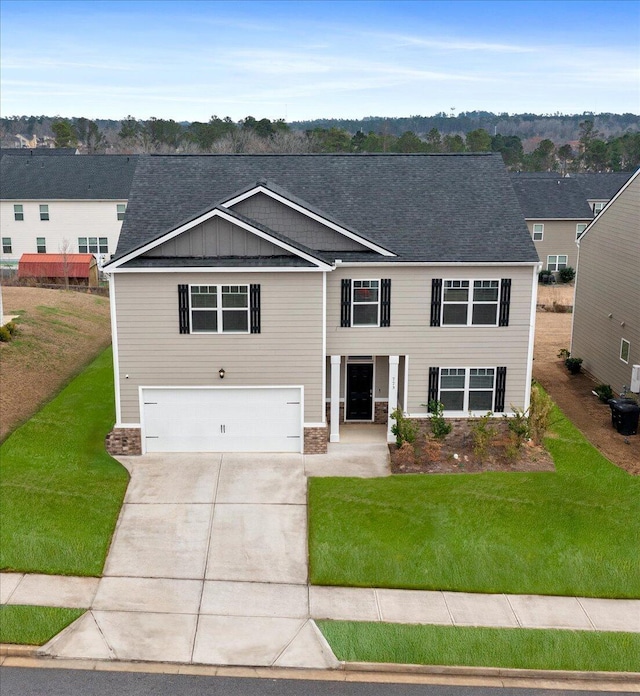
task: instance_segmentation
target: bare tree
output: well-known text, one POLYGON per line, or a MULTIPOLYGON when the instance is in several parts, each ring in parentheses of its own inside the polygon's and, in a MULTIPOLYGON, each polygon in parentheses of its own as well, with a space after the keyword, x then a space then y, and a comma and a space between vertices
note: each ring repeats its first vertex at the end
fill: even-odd
POLYGON ((72 247, 70 242, 67 238, 63 238, 63 239, 59 246, 59 251, 62 257, 63 272, 65 283, 65 289, 69 290, 70 280, 69 275, 70 265, 70 261, 69 256, 71 252, 72 247))

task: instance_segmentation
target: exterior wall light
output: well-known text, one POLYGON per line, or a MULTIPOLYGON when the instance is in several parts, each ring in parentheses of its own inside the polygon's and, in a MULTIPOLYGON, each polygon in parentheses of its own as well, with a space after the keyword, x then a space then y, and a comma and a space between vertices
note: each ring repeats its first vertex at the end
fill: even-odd
POLYGON ((225 370, 222 368, 221 367, 218 373, 220 378, 220 379, 224 379, 225 375, 225 370))

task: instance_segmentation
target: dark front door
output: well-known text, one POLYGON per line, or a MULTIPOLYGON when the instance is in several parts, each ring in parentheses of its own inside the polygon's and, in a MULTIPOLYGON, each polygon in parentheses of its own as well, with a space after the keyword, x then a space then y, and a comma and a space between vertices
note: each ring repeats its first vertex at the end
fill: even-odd
POLYGON ((373 364, 347 364, 347 405, 346 420, 372 420, 373 393, 373 364))

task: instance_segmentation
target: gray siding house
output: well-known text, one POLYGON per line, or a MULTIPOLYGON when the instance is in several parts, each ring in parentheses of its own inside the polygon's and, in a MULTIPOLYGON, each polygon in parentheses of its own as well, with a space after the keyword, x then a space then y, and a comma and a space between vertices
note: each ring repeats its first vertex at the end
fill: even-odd
POLYGON ((529 403, 537 282, 540 262, 499 154, 434 155, 258 155, 142 156, 138 163, 116 256, 110 263, 116 405, 116 423, 107 443, 112 453, 164 451, 262 451, 325 452, 328 441, 339 442, 342 423, 385 423, 392 441, 390 413, 398 407, 411 418, 428 418, 428 402, 439 399, 449 417, 508 413, 529 403))
POLYGON ((545 270, 556 272, 566 267, 577 268, 577 240, 593 218, 593 212, 588 203, 583 188, 577 179, 546 172, 539 173, 516 173, 511 175, 514 188, 531 235, 545 270))
POLYGON ((575 294, 571 349, 572 355, 583 358, 583 367, 600 382, 610 384, 616 393, 631 386, 633 365, 640 365, 640 171, 639 169, 606 206, 584 233, 579 242, 579 258, 575 294))

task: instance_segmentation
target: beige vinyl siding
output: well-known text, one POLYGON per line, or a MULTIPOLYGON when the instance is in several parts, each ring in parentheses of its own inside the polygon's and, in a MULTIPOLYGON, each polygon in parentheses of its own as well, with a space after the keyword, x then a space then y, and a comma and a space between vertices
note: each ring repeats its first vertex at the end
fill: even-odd
POLYGON ((140 423, 138 386, 275 386, 304 385, 305 422, 322 422, 324 406, 322 402, 323 328, 322 273, 125 273, 117 274, 115 281, 121 405, 121 423, 140 423), (246 284, 259 283, 261 287, 261 334, 179 334, 177 284, 246 284), (220 368, 226 370, 224 381, 217 376, 220 368))
POLYGON ((429 367, 507 367, 506 409, 511 404, 523 409, 527 383, 528 345, 530 329, 533 267, 388 267, 341 267, 327 276, 327 355, 409 355, 409 378, 408 411, 413 414, 426 413, 423 405, 427 400, 429 367), (512 283, 509 327, 430 327, 431 286, 433 278, 452 279, 492 279, 511 278, 512 283), (391 278, 391 327, 354 327, 344 328, 340 327, 341 278, 360 279, 391 278))
POLYGON ((547 256, 552 255, 567 255, 567 265, 575 269, 577 264, 576 226, 580 223, 589 223, 591 220, 527 220, 527 225, 533 240, 533 224, 544 224, 543 241, 533 241, 544 269, 547 269, 547 256))
POLYGON ((583 358, 583 367, 601 382, 610 384, 617 393, 623 385, 630 385, 632 365, 640 363, 640 179, 636 177, 607 210, 602 212, 581 241, 575 300, 572 345, 572 355, 583 358), (630 353, 628 365, 620 360, 620 346, 622 337, 630 342, 630 353))

